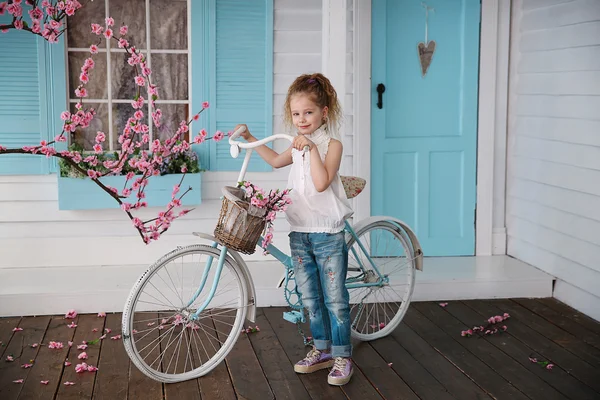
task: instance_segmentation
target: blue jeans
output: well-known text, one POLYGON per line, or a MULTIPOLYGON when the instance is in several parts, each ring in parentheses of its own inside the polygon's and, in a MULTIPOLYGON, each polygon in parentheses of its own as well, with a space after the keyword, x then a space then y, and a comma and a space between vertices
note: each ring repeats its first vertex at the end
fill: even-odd
POLYGON ((348 265, 348 254, 344 232, 332 234, 326 233, 309 233, 291 232, 289 236, 296 283, 304 305, 309 314, 310 326, 315 345, 318 350, 331 350, 332 357, 350 357, 352 353, 350 323, 349 294, 345 284, 348 265))

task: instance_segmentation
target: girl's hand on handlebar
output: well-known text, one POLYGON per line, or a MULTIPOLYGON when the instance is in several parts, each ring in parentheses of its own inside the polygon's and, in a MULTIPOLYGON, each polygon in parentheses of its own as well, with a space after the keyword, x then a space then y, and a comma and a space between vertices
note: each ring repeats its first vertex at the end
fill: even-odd
POLYGON ((296 149, 300 151, 303 151, 305 147, 308 147, 310 151, 314 147, 314 143, 309 139, 302 135, 297 135, 294 139, 292 146, 296 149))
POLYGON ((239 128, 244 127, 245 129, 243 133, 241 133, 241 137, 243 137, 247 142, 252 136, 246 124, 239 124, 234 128, 233 132, 237 131, 239 128))

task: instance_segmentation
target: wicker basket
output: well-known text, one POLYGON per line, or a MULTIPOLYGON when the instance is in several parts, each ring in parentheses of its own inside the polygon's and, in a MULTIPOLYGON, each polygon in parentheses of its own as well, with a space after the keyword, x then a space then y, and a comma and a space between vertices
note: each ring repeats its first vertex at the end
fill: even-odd
POLYGON ((216 239, 222 244, 232 249, 246 254, 250 254, 254 253, 261 234, 264 230, 266 222, 265 217, 265 210, 252 206, 248 201, 244 199, 244 190, 232 187, 224 187, 222 190, 224 196, 222 202, 222 206, 218 221, 214 233, 216 239))

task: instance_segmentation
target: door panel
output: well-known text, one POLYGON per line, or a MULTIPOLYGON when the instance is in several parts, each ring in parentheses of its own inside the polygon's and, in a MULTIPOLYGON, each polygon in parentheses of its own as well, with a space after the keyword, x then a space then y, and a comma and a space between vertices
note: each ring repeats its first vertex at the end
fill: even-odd
POLYGON ((422 77, 417 48, 418 42, 425 42, 425 10, 418 0, 372 0, 372 8, 372 161, 372 215, 392 215, 407 222, 416 232, 427 256, 473 255, 475 247, 474 225, 476 190, 477 101, 478 81, 480 0, 430 0, 426 3, 435 9, 428 17, 428 39, 436 41, 436 48, 426 76, 422 77), (379 83, 384 83, 383 107, 378 109, 376 88, 379 83))

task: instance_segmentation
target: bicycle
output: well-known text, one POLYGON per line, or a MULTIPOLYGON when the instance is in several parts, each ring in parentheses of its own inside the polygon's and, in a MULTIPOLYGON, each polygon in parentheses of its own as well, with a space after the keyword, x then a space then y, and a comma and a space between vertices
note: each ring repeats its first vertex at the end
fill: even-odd
MULTIPOLYGON (((210 244, 197 244, 178 248, 160 258, 143 273, 133 287, 125 305, 122 320, 122 337, 127 354, 136 367, 147 376, 160 382, 171 383, 197 378, 208 373, 222 361, 232 349, 247 319, 254 323, 256 314, 256 296, 253 279, 241 255, 221 243, 212 235, 194 232, 199 237, 210 244)), ((416 270, 422 270, 423 254, 417 237, 405 223, 392 217, 374 216, 352 225, 347 221, 345 228, 349 257, 346 286, 349 290, 353 337, 362 341, 369 341, 386 336, 396 328, 406 313, 413 293, 416 270)), ((269 245, 265 250, 284 265, 284 275, 278 286, 284 286, 284 296, 291 309, 282 316, 287 320, 297 324, 306 345, 307 341, 299 325, 305 321, 304 308, 295 284, 291 257, 273 245, 269 245)), ((291 136, 281 134, 268 137, 253 143, 242 143, 236 140, 244 132, 242 128, 230 136, 230 153, 235 159, 240 153, 240 149, 247 149, 238 180, 243 182, 253 148, 278 139, 294 140, 291 136)))

